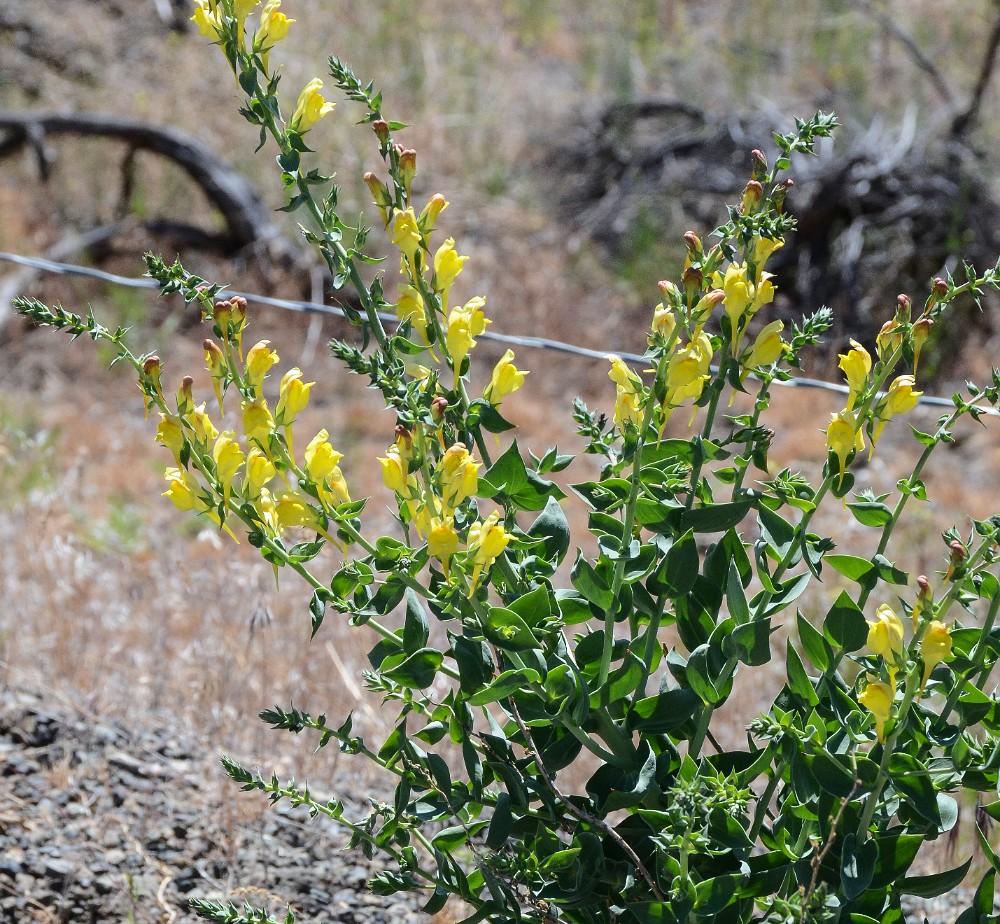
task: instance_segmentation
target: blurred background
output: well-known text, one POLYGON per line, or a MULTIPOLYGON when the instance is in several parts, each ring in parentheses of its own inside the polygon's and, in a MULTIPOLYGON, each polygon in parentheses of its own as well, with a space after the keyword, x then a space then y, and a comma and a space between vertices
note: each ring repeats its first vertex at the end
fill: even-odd
MULTIPOLYGON (((996 56, 1000 40, 1000 5, 989 0, 800 0, 796 2, 723 0, 473 0, 285 1, 295 26, 273 53, 287 106, 333 53, 383 90, 385 113, 410 125, 399 137, 418 152, 417 200, 441 191, 452 203, 439 224, 471 258, 459 282, 462 296, 485 293, 494 331, 559 339, 592 349, 642 352, 659 279, 678 276, 688 228, 707 238, 742 192, 754 147, 773 155, 771 134, 818 110, 835 111, 844 125, 817 158, 795 160, 789 205, 801 228, 772 259, 780 294, 767 318, 793 319, 826 304, 836 312, 827 347, 810 358, 807 372, 836 381, 836 353, 851 336, 870 342, 903 291, 921 305, 933 274, 959 272, 964 258, 985 269, 1000 256, 996 56)), ((10 297, 27 294, 130 327, 133 349, 160 353, 169 383, 190 372, 208 397, 197 314, 177 300, 91 278, 49 273, 0 258, 0 687, 36 690, 95 715, 123 711, 135 722, 177 722, 219 750, 323 775, 325 764, 268 731, 255 715, 276 702, 339 716, 356 709, 356 727, 379 730, 379 703, 366 701, 360 676, 372 639, 330 618, 310 643, 307 594, 290 573, 277 593, 271 570, 248 549, 199 526, 160 498, 166 453, 154 444, 133 379, 105 351, 27 326, 8 312, 10 297)), ((145 249, 239 291, 335 304, 322 271, 286 215, 274 157, 237 113, 242 100, 223 58, 189 23, 190 3, 174 0, 0 0, 0 251, 140 277, 145 249)), ((332 363, 325 341, 357 336, 340 320, 253 306, 251 338, 264 338, 317 385, 305 428, 329 428, 354 496, 372 495, 367 524, 371 532, 393 528, 374 457, 391 442, 394 422, 365 387, 332 363)), ((966 514, 988 516, 998 509, 996 427, 964 430, 926 478, 934 503, 917 506, 902 552, 909 572, 934 571, 944 555, 939 532, 966 514)), ((506 407, 533 452, 580 447, 568 410, 575 394, 608 409, 614 397, 603 363, 518 348, 518 364, 533 374, 506 407)), ((967 378, 985 380, 998 352, 996 303, 990 296, 981 309, 962 302, 925 352, 920 383, 928 393, 948 395, 967 378)), ((337 170, 344 213, 379 223, 360 176, 379 165, 372 136, 352 103, 338 99, 337 109, 309 134, 318 166, 337 170)), ((779 394, 768 422, 777 432, 771 464, 815 471, 825 455, 822 431, 839 396, 797 389, 779 394)), ((905 423, 896 421, 858 486, 890 491, 914 445, 905 423)), ((769 700, 766 689, 743 699, 728 718, 733 736, 769 700)), ((482 385, 504 347, 483 340, 477 350, 482 385)), ((913 425, 929 430, 940 410, 914 411, 913 425)), ((568 503, 575 526, 585 531, 585 511, 568 503)), ((591 470, 582 460, 566 476, 583 481, 591 470)), ((381 252, 385 236, 377 228, 369 250, 381 252)), ((837 587, 818 588, 815 606, 837 587)))

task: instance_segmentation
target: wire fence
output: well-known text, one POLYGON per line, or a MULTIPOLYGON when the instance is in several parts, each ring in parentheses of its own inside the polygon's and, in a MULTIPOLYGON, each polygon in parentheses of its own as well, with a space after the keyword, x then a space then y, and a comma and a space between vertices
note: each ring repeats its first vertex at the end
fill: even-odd
MULTIPOLYGON (((94 268, 0 251, 0 262, 7 262, 51 274, 87 277, 120 286, 143 289, 158 290, 159 284, 151 278, 122 276, 94 268)), ((479 338, 510 345, 542 350, 553 351, 590 358, 604 359, 612 352, 626 361, 638 365, 647 362, 641 354, 620 351, 596 350, 549 338, 501 333, 487 330, 479 338)), ((343 309, 311 301, 286 299, 228 289, 224 290, 229 297, 239 295, 255 303, 306 314, 323 315, 344 318, 343 309)), ((786 387, 818 389, 843 394, 850 393, 846 385, 808 377, 796 377, 786 381, 775 380, 774 384, 786 387)), ((923 394, 919 400, 921 406, 951 408, 955 407, 953 399, 923 394)), ((398 320, 394 314, 380 313, 380 319, 394 325, 398 320)), ((983 412, 992 416, 1000 416, 1000 410, 984 407, 983 412)))

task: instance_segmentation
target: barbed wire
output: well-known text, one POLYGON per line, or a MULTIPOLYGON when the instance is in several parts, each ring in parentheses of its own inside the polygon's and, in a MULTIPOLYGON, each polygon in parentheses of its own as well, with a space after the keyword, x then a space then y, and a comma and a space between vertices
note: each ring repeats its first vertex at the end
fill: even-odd
MULTIPOLYGON (((149 277, 127 277, 90 267, 0 251, 0 260, 57 275, 72 275, 92 278, 124 287, 158 290, 160 285, 149 277)), ((626 351, 596 350, 549 338, 501 333, 487 330, 478 336, 482 339, 527 348, 560 352, 589 358, 604 359, 611 353, 637 366, 648 362, 641 354, 626 351)), ((227 287, 224 292, 230 296, 241 296, 252 302, 299 313, 345 317, 344 309, 311 301, 278 298, 234 290, 227 287)), ((850 391, 846 385, 808 377, 795 377, 787 381, 775 380, 773 385, 817 389, 846 395, 850 391)), ((921 406, 954 408, 953 399, 923 394, 919 400, 921 406)), ((399 321, 393 313, 381 312, 378 316, 385 322, 394 324, 399 321)), ((1000 410, 993 408, 983 408, 983 413, 1000 417, 1000 410)))

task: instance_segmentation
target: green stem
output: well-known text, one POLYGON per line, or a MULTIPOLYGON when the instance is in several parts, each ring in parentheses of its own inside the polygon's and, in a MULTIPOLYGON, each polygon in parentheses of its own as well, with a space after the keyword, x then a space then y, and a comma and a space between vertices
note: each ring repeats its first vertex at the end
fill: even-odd
POLYGON ((731 360, 729 354, 729 338, 724 338, 721 348, 724 356, 720 362, 719 370, 713 382, 712 394, 706 412, 705 419, 697 448, 697 457, 692 468, 689 493, 685 503, 685 510, 691 510, 698 492, 702 469, 705 461, 703 444, 710 438, 719 401, 725 385, 728 368, 731 360))
POLYGON ((756 843, 771 801, 777 788, 781 781, 779 772, 775 772, 774 776, 770 778, 764 791, 759 798, 756 806, 754 818, 748 836, 751 842, 756 843))

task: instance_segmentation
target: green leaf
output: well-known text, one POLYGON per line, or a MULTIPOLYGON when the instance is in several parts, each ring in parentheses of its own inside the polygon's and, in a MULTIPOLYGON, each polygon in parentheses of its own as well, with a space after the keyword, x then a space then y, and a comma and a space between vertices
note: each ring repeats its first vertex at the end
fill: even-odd
POLYGON ((727 659, 718 647, 703 644, 697 647, 691 654, 687 664, 687 681, 690 687, 706 705, 716 706, 724 702, 732 691, 733 681, 732 675, 719 687, 716 682, 721 678, 723 668, 727 659))
POLYGON ((956 920, 955 924, 976 924, 996 919, 991 917, 993 912, 996 868, 995 867, 988 870, 984 875, 973 898, 971 906, 964 911, 956 920))
POLYGON ((889 764, 889 775, 894 788, 917 813, 940 829, 943 824, 937 800, 937 794, 926 767, 916 757, 897 751, 892 754, 889 764))
POLYGON ((739 626, 750 621, 750 611, 738 566, 735 561, 731 561, 727 582, 727 601, 729 614, 739 626))
POLYGON ((844 890, 844 894, 849 898, 856 898, 870 886, 875 872, 875 865, 878 861, 878 845, 871 837, 858 847, 856 834, 851 830, 844 839, 844 844, 840 854, 840 883, 844 890))
POLYGON ((609 584, 599 572, 590 564, 578 549, 577 557, 570 575, 574 587, 589 601, 602 611, 607 611, 613 603, 613 595, 609 584))
POLYGON ((549 587, 540 584, 538 587, 519 598, 508 604, 509 609, 519 615, 529 627, 536 628, 550 618, 552 612, 549 587))
POLYGON ((443 661, 442 652, 429 648, 423 648, 407 656, 395 655, 385 659, 381 666, 381 673, 389 679, 406 687, 420 689, 425 688, 431 684, 443 661))
POLYGON ((758 510, 758 514, 761 537, 776 554, 778 559, 782 559, 791 547, 796 535, 796 528, 776 512, 762 504, 758 510))
POLYGON ((527 534, 530 538, 542 540, 545 558, 555 564, 560 564, 565 556, 570 544, 570 528, 566 517, 558 501, 554 497, 549 497, 543 510, 528 529, 527 534))
POLYGON ((812 683, 792 642, 788 640, 786 647, 786 672, 789 688, 792 692, 806 702, 809 707, 814 707, 820 702, 812 683))
POLYGON ((541 648, 539 642, 529 627, 519 615, 512 610, 499 607, 491 607, 488 612, 486 623, 483 630, 487 639, 499 648, 508 651, 524 651, 541 648))
POLYGON ((847 505, 857 521, 865 526, 875 528, 882 527, 891 520, 892 512, 889 507, 880 502, 868 501, 852 503, 847 505))
POLYGON ((895 886, 900 894, 909 894, 924 898, 933 898, 950 891, 958 886, 964 879, 972 863, 972 855, 965 863, 956 868, 933 875, 904 878, 895 886))
POLYGON ((557 851, 546 858, 540 865, 540 871, 548 873, 567 869, 576 864, 582 849, 581 847, 573 847, 557 851))
POLYGON ((515 825, 511 808, 512 801, 508 793, 502 791, 497 794, 496 803, 485 843, 488 849, 496 851, 503 847, 510 835, 515 825))
POLYGON ((537 671, 525 668, 505 671, 485 687, 477 691, 467 699, 468 704, 475 707, 481 706, 507 698, 524 687, 539 683, 541 678, 537 671))
POLYGON ((825 557, 824 561, 845 577, 864 586, 869 576, 876 569, 871 561, 856 556, 844 554, 830 554, 825 557))
POLYGON ((822 672, 826 671, 832 662, 832 651, 829 644, 820 631, 816 629, 802 613, 801 610, 797 610, 796 621, 800 643, 806 655, 815 667, 822 672))
POLYGON ((701 881, 696 887, 695 907, 699 917, 714 916, 738 899, 738 889, 743 883, 746 877, 741 874, 731 873, 717 876, 701 881))
POLYGON ((635 703, 629 713, 627 723, 629 729, 652 735, 669 734, 677 730, 695 714, 702 702, 699 696, 691 689, 664 690, 655 696, 642 699, 635 703))
POLYGON ((758 666, 768 663, 771 659, 770 637, 773 631, 770 619, 760 619, 753 622, 748 622, 738 626, 725 636, 722 642, 723 649, 728 656, 735 656, 740 661, 750 666, 758 666))
POLYGON ((326 606, 326 594, 317 590, 311 595, 309 606, 311 617, 311 637, 315 636, 321 626, 325 616, 326 606))
POLYGON ((882 889, 893 884, 903 876, 913 862, 924 840, 923 835, 911 834, 894 835, 878 837, 878 860, 875 867, 874 875, 870 888, 875 889, 882 889))
POLYGON ((723 532, 737 525, 742 522, 753 505, 753 501, 740 501, 731 503, 720 503, 685 511, 680 517, 680 528, 689 529, 696 533, 706 533, 723 532))
POLYGON ((411 588, 406 590, 406 609, 402 641, 404 652, 413 653, 426 645, 429 635, 428 619, 418 596, 411 588))
POLYGON ((824 620, 824 634, 831 643, 846 652, 858 650, 867 643, 868 625, 861 611, 853 600, 845 591, 840 594, 824 620))
POLYGON ((834 755, 823 749, 819 749, 808 761, 809 766, 817 782, 823 790, 838 798, 849 798, 855 793, 856 780, 852 769, 839 759, 840 755, 834 755))
POLYGON ((657 594, 665 593, 675 599, 688 593, 692 588, 698 576, 700 560, 693 530, 688 530, 671 545, 664 558, 663 562, 649 582, 651 592, 657 594))

